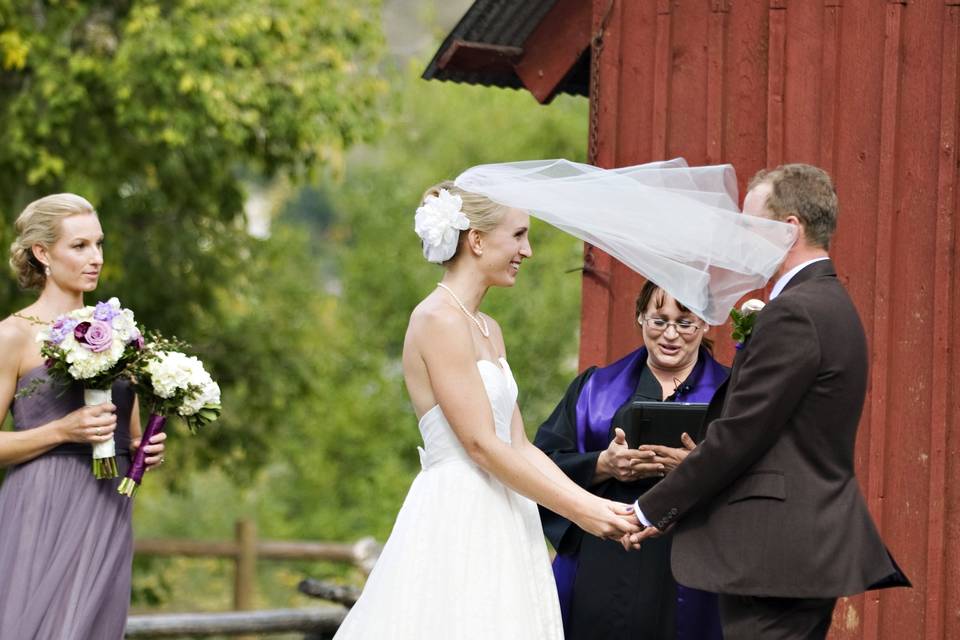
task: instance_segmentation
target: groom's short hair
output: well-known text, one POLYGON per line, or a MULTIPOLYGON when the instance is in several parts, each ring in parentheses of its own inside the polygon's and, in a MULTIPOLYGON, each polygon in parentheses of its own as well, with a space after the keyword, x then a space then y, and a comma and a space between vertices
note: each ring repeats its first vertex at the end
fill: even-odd
POLYGON ((830 240, 836 228, 838 212, 838 198, 831 178, 825 171, 812 165, 796 163, 783 165, 771 170, 762 170, 756 174, 750 182, 748 190, 765 183, 771 187, 766 206, 774 214, 774 218, 782 220, 791 214, 797 216, 803 225, 807 242, 828 250, 830 240))

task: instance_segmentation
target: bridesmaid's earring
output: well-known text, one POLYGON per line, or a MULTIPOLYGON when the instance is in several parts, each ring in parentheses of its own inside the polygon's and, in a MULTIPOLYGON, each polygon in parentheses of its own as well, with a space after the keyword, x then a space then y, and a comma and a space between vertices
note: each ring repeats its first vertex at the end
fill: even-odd
POLYGON ((44 270, 45 275, 49 277, 51 274, 52 273, 50 267, 45 265, 44 270))

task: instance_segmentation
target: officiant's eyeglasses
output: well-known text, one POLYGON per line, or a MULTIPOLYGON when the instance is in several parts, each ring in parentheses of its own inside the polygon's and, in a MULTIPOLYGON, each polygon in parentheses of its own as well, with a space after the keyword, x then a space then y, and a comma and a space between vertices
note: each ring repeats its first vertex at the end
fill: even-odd
POLYGON ((665 332, 669 326, 673 326, 679 335, 686 336, 690 336, 695 335, 700 328, 700 325, 692 321, 686 320, 681 320, 674 322, 668 321, 662 318, 639 316, 638 321, 641 325, 645 325, 648 331, 655 334, 659 334, 665 332))

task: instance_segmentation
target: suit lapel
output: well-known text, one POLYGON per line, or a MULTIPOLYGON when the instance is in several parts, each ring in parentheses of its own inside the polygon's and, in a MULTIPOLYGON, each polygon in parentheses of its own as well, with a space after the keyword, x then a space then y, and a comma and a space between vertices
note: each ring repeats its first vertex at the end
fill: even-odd
MULTIPOLYGON (((726 394, 729 388, 737 384, 739 369, 752 337, 752 331, 745 339, 741 348, 736 351, 729 377, 717 391, 709 406, 706 419, 704 423, 705 427, 712 420, 721 415, 726 394)), ((831 260, 827 259, 812 263, 793 276, 780 293, 782 295, 792 288, 804 282, 820 277, 836 277, 836 272, 831 260)), ((762 309, 756 313, 764 313, 762 309)))

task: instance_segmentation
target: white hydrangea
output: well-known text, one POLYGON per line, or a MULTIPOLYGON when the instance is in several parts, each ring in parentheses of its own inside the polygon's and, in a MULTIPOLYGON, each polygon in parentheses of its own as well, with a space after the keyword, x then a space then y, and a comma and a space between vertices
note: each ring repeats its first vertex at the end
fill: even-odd
POLYGON ((169 399, 191 387, 198 388, 200 390, 185 395, 182 403, 178 409, 178 413, 183 416, 193 415, 206 406, 220 404, 220 390, 198 358, 173 351, 161 351, 144 366, 150 378, 154 393, 161 398, 169 399))
POLYGON ((220 404, 220 388, 218 384, 211 379, 201 385, 200 392, 185 399, 178 413, 182 416, 187 416, 194 415, 199 411, 205 407, 212 406, 216 406, 220 404))

